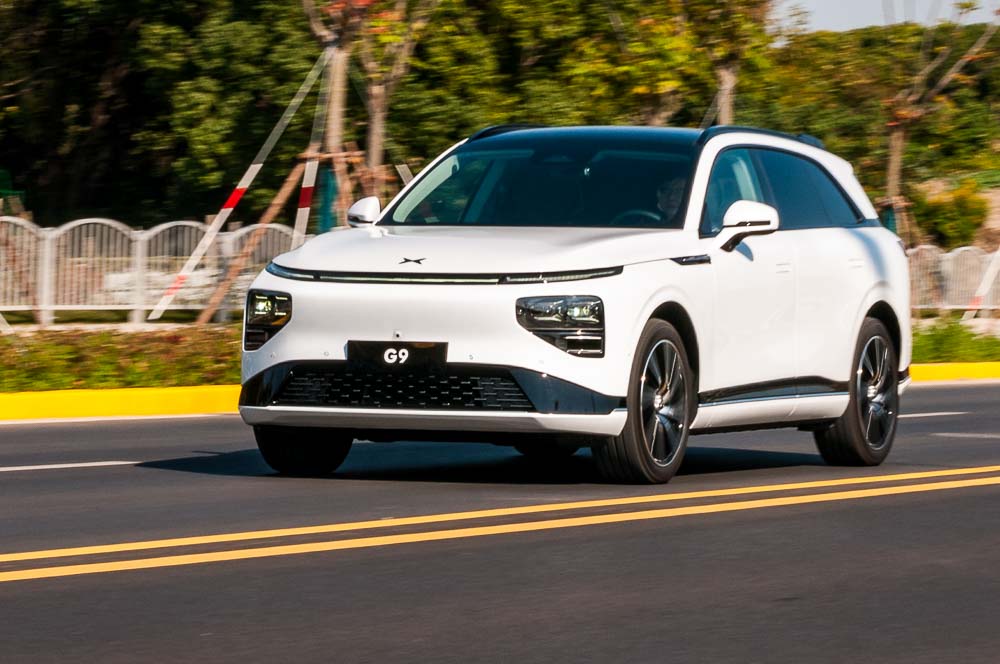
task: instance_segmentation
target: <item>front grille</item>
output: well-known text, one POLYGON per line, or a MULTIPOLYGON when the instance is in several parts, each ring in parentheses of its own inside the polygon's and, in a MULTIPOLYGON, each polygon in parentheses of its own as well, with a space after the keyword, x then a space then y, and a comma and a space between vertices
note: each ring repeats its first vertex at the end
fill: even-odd
POLYGON ((274 401, 274 405, 400 409, 532 411, 533 407, 518 384, 507 370, 478 367, 468 369, 449 367, 444 374, 422 373, 376 373, 353 370, 344 366, 301 366, 293 369, 274 401))

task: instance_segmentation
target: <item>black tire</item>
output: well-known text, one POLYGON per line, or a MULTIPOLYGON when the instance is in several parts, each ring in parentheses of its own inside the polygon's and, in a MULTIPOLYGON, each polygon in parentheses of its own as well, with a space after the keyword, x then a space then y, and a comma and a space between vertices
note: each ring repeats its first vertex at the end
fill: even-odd
POLYGON ((846 466, 873 466, 882 463, 890 452, 897 426, 899 400, 898 391, 898 357, 887 329, 881 321, 868 317, 863 323, 854 354, 849 388, 850 400, 846 412, 829 427, 813 432, 818 450, 828 464, 846 466))
POLYGON ((552 463, 561 461, 567 459, 572 456, 580 449, 579 446, 554 443, 540 443, 542 442, 513 446, 519 453, 532 460, 536 460, 543 463, 552 463))
POLYGON ((628 418, 621 434, 593 447, 593 454, 601 475, 610 481, 625 483, 665 483, 675 475, 682 462, 692 421, 696 410, 696 382, 682 338, 672 324, 659 320, 650 320, 639 339, 631 371, 627 398, 628 418), (661 365, 667 368, 657 380, 655 367, 661 365), (648 386, 655 381, 659 383, 654 389, 648 386))
POLYGON ((258 447, 266 463, 277 472, 284 475, 307 477, 317 477, 329 475, 341 465, 351 448, 354 439, 335 429, 293 427, 267 426, 254 426, 254 432, 258 447))

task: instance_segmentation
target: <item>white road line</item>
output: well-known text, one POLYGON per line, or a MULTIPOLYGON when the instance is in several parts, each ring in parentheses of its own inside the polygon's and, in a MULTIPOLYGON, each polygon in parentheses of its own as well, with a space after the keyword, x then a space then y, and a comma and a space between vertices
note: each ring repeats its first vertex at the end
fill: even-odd
POLYGON ((933 412, 929 413, 920 413, 904 414, 899 416, 900 419, 915 418, 924 418, 935 417, 950 416, 965 415, 970 414, 967 412, 933 412))
POLYGON ((933 433, 932 435, 939 437, 941 437, 975 439, 983 439, 1000 440, 1000 434, 984 433, 933 433))
POLYGON ((172 419, 192 419, 226 417, 238 417, 238 413, 217 413, 215 414, 193 414, 171 415, 125 416, 66 418, 23 419, 19 420, 0 420, 0 427, 25 425, 50 424, 92 423, 103 422, 159 420, 172 419))
POLYGON ((131 465, 135 465, 143 462, 135 461, 101 461, 97 462, 72 463, 20 466, 0 467, 0 472, 12 472, 42 470, 65 469, 131 465))

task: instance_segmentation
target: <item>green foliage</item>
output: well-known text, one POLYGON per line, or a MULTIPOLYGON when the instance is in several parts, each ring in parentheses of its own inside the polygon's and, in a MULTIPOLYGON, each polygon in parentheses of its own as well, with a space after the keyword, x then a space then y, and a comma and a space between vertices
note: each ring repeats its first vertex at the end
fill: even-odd
POLYGON ((912 359, 913 363, 1000 361, 1000 338, 977 335, 956 320, 942 320, 930 326, 919 328, 914 331, 912 359))
POLYGON ((188 328, 175 330, 137 333, 58 331, 39 332, 21 336, 0 336, 0 392, 64 389, 231 384, 239 383, 240 329, 235 326, 224 327, 188 328))
POLYGON ((714 65, 739 64, 748 53, 765 47, 770 40, 764 28, 767 15, 773 4, 773 0, 681 0, 682 8, 688 19, 690 28, 700 47, 714 65))
POLYGON ((941 194, 925 197, 917 191, 911 195, 914 216, 918 224, 923 230, 931 235, 937 244, 948 248, 969 244, 986 219, 988 212, 988 205, 985 199, 978 195, 979 187, 975 180, 965 179, 954 188, 941 194))
MULTIPOLYGON (((0 70, 0 158, 30 195, 38 221, 59 224, 75 216, 96 215, 116 217, 134 223, 154 223, 179 218, 199 218, 217 211, 318 55, 298 5, 277 0, 232 1, 13 0, 0 24, 16 26, 12 35, 5 37, 0 70), (1 99, 10 88, 16 105, 1 99)), ((311 117, 301 113, 273 158, 279 167, 262 175, 262 186, 248 193, 248 208, 261 210, 271 198, 295 154, 303 149, 311 117)))
MULTIPOLYGON (((437 152, 481 127, 502 122, 699 125, 717 90, 716 69, 739 61, 736 122, 816 135, 855 165, 862 182, 874 196, 884 189, 888 103, 919 71, 926 28, 913 24, 866 28, 843 33, 809 32, 800 27, 765 31, 764 11, 779 4, 762 0, 625 0, 528 2, 524 0, 443 0, 414 54, 411 69, 393 96, 388 119, 387 158, 419 167, 437 152)), ((8 0, 0 3, 5 49, 0 60, 0 167, 14 174, 14 189, 25 190, 39 221, 53 225, 81 216, 109 216, 139 225, 216 213, 319 53, 298 1, 274 0, 8 0)), ((904 164, 904 181, 913 182, 964 172, 986 186, 996 186, 1000 163, 1000 36, 991 43, 935 101, 932 112, 911 128, 904 164)), ((312 103, 308 100, 236 213, 237 218, 252 222, 262 211, 308 139, 312 103)), ((943 70, 982 34, 983 26, 943 26, 930 36, 928 58, 944 54, 943 70)), ((360 69, 353 64, 345 137, 360 142, 367 128, 360 69)), ((376 52, 400 38, 400 26, 391 12, 376 16, 376 52)))

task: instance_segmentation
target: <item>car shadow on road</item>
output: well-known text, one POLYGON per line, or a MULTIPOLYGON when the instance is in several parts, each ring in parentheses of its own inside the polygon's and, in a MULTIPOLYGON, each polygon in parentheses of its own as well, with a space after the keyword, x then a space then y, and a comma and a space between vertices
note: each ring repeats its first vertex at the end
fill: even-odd
MULTIPOLYGON (((525 457, 509 448, 477 444, 413 443, 355 444, 344 465, 329 479, 464 483, 523 484, 570 484, 603 483, 588 450, 582 450, 569 458, 547 463, 525 457)), ((823 465, 822 459, 814 454, 714 447, 708 448, 690 447, 680 471, 679 475, 696 475, 793 467, 823 465)), ((142 463, 139 467, 224 476, 277 476, 264 462, 255 448, 225 453, 200 452, 193 456, 142 463)))

